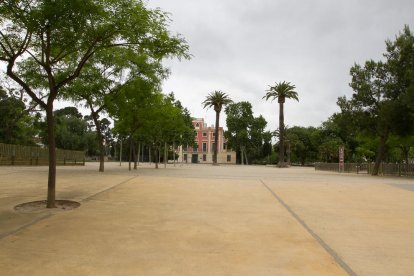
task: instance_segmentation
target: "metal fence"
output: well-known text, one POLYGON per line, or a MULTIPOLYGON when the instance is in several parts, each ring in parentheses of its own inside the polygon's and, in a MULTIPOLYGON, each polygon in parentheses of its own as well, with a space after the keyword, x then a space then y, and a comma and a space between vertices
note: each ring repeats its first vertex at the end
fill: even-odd
MULTIPOLYGON (((315 163, 315 170, 328 171, 338 172, 355 173, 360 173, 371 174, 374 167, 374 163, 345 163, 342 169, 339 163, 315 163)), ((400 176, 405 176, 414 177, 414 164, 385 163, 381 163, 379 170, 379 175, 400 176)))
MULTIPOLYGON (((49 160, 48 155, 48 148, 45 148, 30 146, 3 144, 0 143, 0 165, 4 165, 8 166, 12 165, 40 165, 48 165, 49 160)), ((85 165, 85 153, 82 151, 77 151, 56 149, 57 165, 85 165)))

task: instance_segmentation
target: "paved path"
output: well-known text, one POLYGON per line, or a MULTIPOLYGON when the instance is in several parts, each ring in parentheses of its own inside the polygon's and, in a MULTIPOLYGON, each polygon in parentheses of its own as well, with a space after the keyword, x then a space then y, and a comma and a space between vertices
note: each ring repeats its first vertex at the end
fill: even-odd
POLYGON ((7 275, 276 275, 411 275, 414 267, 414 179, 387 178, 318 172, 308 168, 277 169, 272 167, 187 165, 156 169, 143 165, 136 171, 127 172, 125 163, 121 168, 117 163, 107 164, 105 173, 98 173, 96 164, 89 163, 84 167, 58 167, 57 198, 81 201, 81 208, 69 211, 47 210, 35 213, 24 214, 15 212, 12 207, 23 202, 44 199, 46 192, 47 169, 43 167, 0 167, 0 274, 7 275))

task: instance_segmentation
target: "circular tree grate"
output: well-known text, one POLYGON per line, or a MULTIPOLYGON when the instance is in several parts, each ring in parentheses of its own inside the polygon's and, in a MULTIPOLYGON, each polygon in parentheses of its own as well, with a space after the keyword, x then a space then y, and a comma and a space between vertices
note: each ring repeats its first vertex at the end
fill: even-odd
POLYGON ((55 200, 56 208, 46 208, 46 205, 47 201, 45 200, 39 200, 41 201, 36 201, 19 204, 14 207, 16 211, 25 213, 38 212, 44 210, 71 210, 77 208, 81 205, 79 202, 67 200, 55 200))

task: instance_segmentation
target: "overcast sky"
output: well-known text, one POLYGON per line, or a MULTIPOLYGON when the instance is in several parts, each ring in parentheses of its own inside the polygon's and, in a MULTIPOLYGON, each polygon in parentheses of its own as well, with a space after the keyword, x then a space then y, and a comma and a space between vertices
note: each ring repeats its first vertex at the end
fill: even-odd
MULTIPOLYGON (((203 110, 201 103, 209 92, 220 90, 228 94, 235 102, 248 101, 252 104, 255 117, 262 114, 268 122, 268 129, 273 130, 277 128, 278 116, 277 101, 267 102, 262 99, 268 86, 280 81, 289 81, 296 86, 300 101, 287 100, 285 107, 285 124, 289 126, 318 126, 337 110, 336 99, 340 96, 351 95, 349 70, 354 63, 363 63, 369 59, 379 60, 385 51, 385 39, 394 39, 406 23, 414 30, 414 0, 408 0, 339 0, 300 0, 146 0, 149 7, 158 7, 170 14, 171 19, 170 30, 174 33, 180 33, 188 42, 193 59, 180 61, 172 60, 164 64, 171 69, 171 76, 163 83, 163 92, 168 93, 173 91, 178 99, 190 110, 192 116, 206 119, 209 125, 214 124, 214 110, 203 110)), ((221 125, 225 125, 225 116, 223 111, 221 125)))

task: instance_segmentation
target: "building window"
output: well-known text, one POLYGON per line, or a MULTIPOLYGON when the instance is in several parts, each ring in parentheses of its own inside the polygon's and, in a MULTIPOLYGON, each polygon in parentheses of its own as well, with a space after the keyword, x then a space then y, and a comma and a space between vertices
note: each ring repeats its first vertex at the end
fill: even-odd
POLYGON ((184 147, 183 145, 183 151, 188 151, 188 148, 186 144, 184 147))
POLYGON ((200 128, 200 124, 198 122, 195 124, 195 128, 198 129, 200 128))
POLYGON ((213 143, 211 144, 212 148, 211 146, 212 150, 212 152, 214 152, 216 148, 216 147, 215 143, 213 143))
POLYGON ((202 135, 203 137, 207 137, 207 132, 203 132, 202 135))
POLYGON ((193 149, 193 151, 197 152, 198 150, 198 145, 199 144, 195 143, 193 149))
POLYGON ((203 152, 207 152, 207 143, 202 143, 202 150, 203 152))
POLYGON ((183 157, 183 161, 187 162, 187 154, 184 154, 183 157))
POLYGON ((206 154, 203 154, 203 161, 206 161, 207 159, 207 158, 206 154))
POLYGON ((231 155, 227 155, 227 162, 231 162, 231 155))

